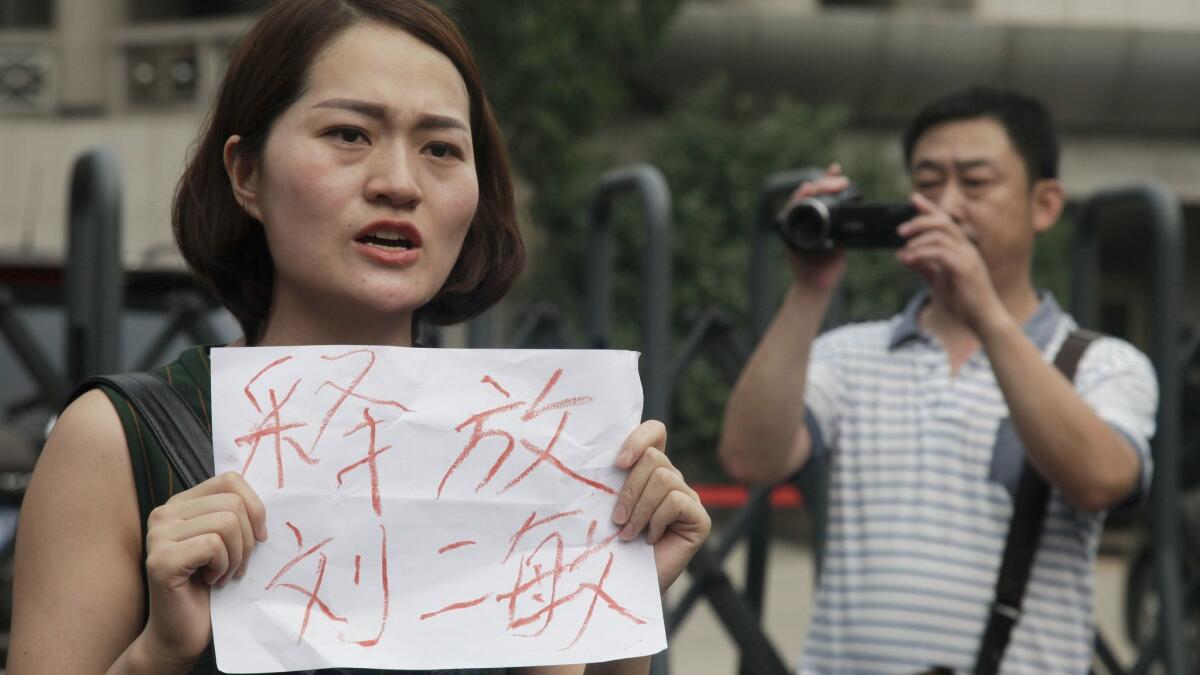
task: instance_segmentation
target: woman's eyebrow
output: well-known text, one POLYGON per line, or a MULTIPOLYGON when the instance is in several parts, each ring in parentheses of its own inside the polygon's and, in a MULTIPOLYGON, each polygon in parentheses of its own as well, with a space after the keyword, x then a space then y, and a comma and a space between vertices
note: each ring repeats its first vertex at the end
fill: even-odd
POLYGON ((469 133, 469 127, 457 118, 443 115, 427 114, 420 116, 415 127, 422 130, 453 129, 465 131, 469 133))
POLYGON ((360 114, 373 119, 382 119, 386 117, 387 110, 385 106, 375 103, 352 99, 337 98, 339 99, 329 99, 315 104, 312 108, 329 108, 346 110, 360 114))
MULTIPOLYGON (((312 108, 327 108, 347 110, 373 119, 380 120, 386 119, 388 110, 385 105, 355 99, 337 98, 323 101, 316 104, 312 108)), ((465 123, 453 116, 432 114, 424 114, 419 117, 415 127, 420 130, 439 129, 453 129, 465 131, 469 133, 470 129, 465 123)))

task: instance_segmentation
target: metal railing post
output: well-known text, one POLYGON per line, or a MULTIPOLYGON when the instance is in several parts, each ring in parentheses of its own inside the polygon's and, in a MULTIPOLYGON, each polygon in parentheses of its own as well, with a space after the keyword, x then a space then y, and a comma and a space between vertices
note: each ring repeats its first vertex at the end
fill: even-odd
POLYGON ((92 149, 76 159, 71 177, 68 233, 68 250, 65 280, 66 291, 67 373, 71 386, 86 376, 115 371, 119 368, 119 341, 120 317, 123 300, 123 271, 120 249, 121 208, 118 164, 113 153, 103 149, 92 149))
POLYGON ((665 179, 657 168, 643 164, 611 170, 603 175, 589 209, 589 254, 586 267, 585 318, 585 345, 592 348, 605 348, 609 346, 612 318, 612 281, 611 277, 613 229, 610 216, 612 203, 618 195, 631 191, 636 192, 641 202, 643 221, 646 231, 646 245, 642 259, 643 296, 641 321, 642 337, 640 368, 644 391, 644 418, 666 421, 670 394, 668 385, 670 306, 671 250, 670 234, 672 213, 670 192, 665 179))
MULTIPOLYGON (((645 295, 642 307, 642 357, 639 364, 644 394, 643 419, 656 419, 666 422, 669 411, 669 353, 671 250, 670 232, 672 213, 670 192, 665 179, 657 168, 645 163, 611 170, 602 175, 588 211, 588 250, 585 285, 585 345, 590 348, 607 348, 610 343, 612 319, 612 240, 611 205, 615 198, 625 192, 635 191, 640 199, 643 223, 646 230, 646 243, 642 261, 642 287, 645 295)), ((669 667, 665 650, 652 659, 652 674, 666 675, 669 667)))
MULTIPOLYGON (((805 182, 814 180, 825 173, 819 166, 770 174, 760 190, 756 206, 748 268, 753 341, 756 345, 767 329, 775 310, 775 281, 774 262, 778 254, 776 223, 780 202, 805 182)), ((747 557, 745 597, 756 617, 762 618, 771 513, 769 501, 755 506, 756 511, 750 521, 747 557)), ((811 499, 815 491, 805 491, 805 503, 814 514, 813 535, 814 558, 819 559, 824 543, 824 527, 821 502, 811 499)), ((748 674, 748 664, 743 660, 741 671, 748 674)))
POLYGON ((775 232, 776 213, 781 199, 795 190, 801 183, 814 180, 824 174, 824 170, 818 167, 809 167, 801 169, 780 172, 769 175, 760 191, 755 211, 749 262, 749 292, 753 338, 755 344, 761 338, 770 322, 775 310, 774 301, 774 263, 778 237, 775 232))
MULTIPOLYGON (((1143 206, 1148 213, 1152 235, 1152 323, 1150 356, 1156 369, 1160 392, 1156 435, 1153 443, 1156 467, 1150 498, 1150 518, 1160 609, 1158 632, 1167 675, 1184 675, 1183 588, 1181 577, 1178 515, 1182 381, 1179 358, 1180 332, 1179 312, 1183 305, 1183 216, 1178 199, 1166 188, 1155 182, 1103 191, 1091 197, 1081 208, 1072 273, 1072 312, 1083 326, 1094 325, 1098 250, 1098 232, 1101 213, 1115 204, 1134 202, 1143 206)), ((1145 650, 1154 651, 1156 639, 1145 650)), ((1138 671, 1147 659, 1139 658, 1138 671)))

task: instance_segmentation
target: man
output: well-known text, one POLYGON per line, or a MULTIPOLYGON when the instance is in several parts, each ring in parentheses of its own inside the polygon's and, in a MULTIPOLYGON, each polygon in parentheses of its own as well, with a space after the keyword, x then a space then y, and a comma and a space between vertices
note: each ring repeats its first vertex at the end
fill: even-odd
MULTIPOLYGON (((832 453, 828 544, 801 671, 805 673, 913 673, 937 664, 968 671, 973 667, 994 595, 1022 459, 1026 459, 1053 489, 1020 620, 1001 663, 1004 673, 1085 673, 1091 657, 1093 564, 1105 510, 1137 497, 1148 485, 1157 388, 1152 367, 1140 352, 1118 339, 1101 338, 1086 350, 1072 384, 1051 363, 1074 323, 1047 292, 1037 292, 1030 279, 1034 240, 1058 220, 1065 196, 1057 175, 1058 147, 1051 119, 1040 103, 1012 92, 977 88, 950 94, 920 111, 904 135, 903 144, 917 215, 898 230, 907 241, 895 256, 927 284, 901 314, 889 320, 843 327, 813 339, 846 264, 844 254, 793 256, 794 279, 782 305, 735 387, 726 411, 720 458, 731 475, 746 482, 774 482, 795 473, 816 449, 832 453)), ((835 164, 822 178, 799 188, 794 198, 841 191, 850 183, 835 164)))

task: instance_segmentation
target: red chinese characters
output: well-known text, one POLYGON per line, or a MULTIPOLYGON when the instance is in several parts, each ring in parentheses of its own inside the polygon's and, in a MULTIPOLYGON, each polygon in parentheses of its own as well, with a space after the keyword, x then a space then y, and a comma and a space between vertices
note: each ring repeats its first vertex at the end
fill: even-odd
MULTIPOLYGON (((451 603, 439 609, 422 614, 419 619, 426 621, 450 613, 486 605, 490 597, 504 606, 506 629, 515 636, 530 638, 540 637, 548 630, 567 605, 578 602, 586 604, 573 639, 562 648, 572 648, 583 638, 598 607, 635 624, 645 624, 646 619, 629 610, 608 592, 605 586, 613 567, 615 557, 610 548, 618 538, 615 533, 595 542, 596 520, 590 520, 586 530, 586 540, 572 544, 561 529, 572 519, 579 524, 586 516, 580 509, 538 518, 536 512, 531 513, 510 539, 508 548, 499 565, 510 567, 514 575, 511 588, 451 603), (568 548, 579 552, 568 558, 568 548)), ((439 553, 458 547, 453 544, 442 548, 439 553)))
MULTIPOLYGON (((349 638, 346 633, 353 629, 346 615, 336 614, 320 593, 326 581, 326 572, 334 538, 329 536, 306 550, 301 530, 291 522, 286 522, 295 537, 297 546, 297 554, 283 565, 266 585, 264 590, 270 592, 285 590, 300 594, 304 598, 305 603, 297 636, 297 644, 302 643, 309 628, 314 609, 331 622, 345 625, 346 629, 337 634, 341 641, 363 647, 375 647, 384 634, 390 611, 390 588, 388 574, 388 543, 386 527, 380 523, 379 573, 380 583, 378 596, 382 609, 377 631, 369 638, 349 638), (288 580, 296 577, 301 577, 303 572, 311 568, 311 582, 307 585, 288 580), (316 555, 316 565, 306 562, 316 555)), ((356 587, 360 585, 361 555, 355 554, 353 583, 356 587)))
MULTIPOLYGON (((504 448, 475 488, 476 493, 488 485, 509 458, 518 442, 510 430, 514 424, 530 421, 547 412, 562 411, 555 431, 542 447, 527 438, 519 438, 519 444, 536 458, 498 492, 503 493, 515 487, 541 465, 545 463, 572 479, 608 494, 616 494, 613 488, 584 476, 565 465, 553 452, 571 416, 570 409, 591 403, 594 399, 590 396, 566 397, 550 403, 544 402, 563 374, 563 368, 554 371, 533 403, 527 405, 526 401, 518 401, 498 406, 470 416, 455 428, 456 433, 471 428, 470 438, 442 477, 436 495, 440 497, 451 478, 485 439, 498 438, 504 440, 504 448), (509 413, 515 413, 508 420, 494 419, 509 413), (516 420, 510 419, 524 407, 523 411, 516 420)), ((490 375, 485 375, 480 382, 491 386, 506 398, 511 398, 509 392, 490 375)))

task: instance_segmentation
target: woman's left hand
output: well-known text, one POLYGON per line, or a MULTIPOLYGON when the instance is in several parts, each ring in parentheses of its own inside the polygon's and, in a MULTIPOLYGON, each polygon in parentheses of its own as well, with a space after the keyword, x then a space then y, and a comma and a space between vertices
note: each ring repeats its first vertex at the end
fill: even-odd
POLYGON ((694 554, 709 536, 711 521, 696 492, 687 485, 680 471, 675 468, 665 453, 667 431, 662 422, 652 420, 641 423, 626 439, 615 463, 616 468, 629 470, 613 514, 613 521, 621 526, 620 538, 629 542, 645 531, 647 542, 653 545, 660 589, 663 593, 678 577, 694 554))

